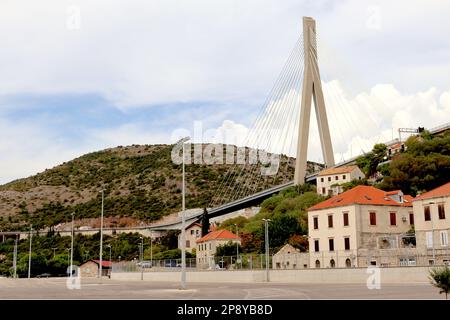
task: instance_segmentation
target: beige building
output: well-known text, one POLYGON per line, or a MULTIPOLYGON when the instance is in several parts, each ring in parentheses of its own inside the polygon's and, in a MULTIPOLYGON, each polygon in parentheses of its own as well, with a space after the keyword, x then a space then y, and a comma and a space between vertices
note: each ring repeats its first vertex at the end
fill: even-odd
POLYGON ((309 253, 302 253, 291 245, 290 244, 286 244, 273 256, 272 261, 272 265, 273 269, 295 269, 308 268, 310 263, 309 258, 309 253))
POLYGON ((450 226, 450 182, 423 194, 417 197, 413 200, 413 204, 415 228, 417 249, 422 254, 426 254, 430 265, 448 263, 449 259, 449 251, 448 253, 450 226))
MULTIPOLYGON (((97 277, 98 275, 99 270, 100 262, 99 260, 89 260, 81 265, 79 268, 80 272, 82 278, 89 277, 97 277)), ((112 268, 112 262, 110 261, 102 261, 102 272, 103 276, 110 276, 112 268)))
MULTIPOLYGON (((191 224, 185 229, 186 243, 186 251, 187 251, 191 253, 194 248, 196 248, 196 241, 200 238, 201 238, 202 225, 199 223, 195 222, 191 224)), ((181 232, 178 236, 178 248, 180 249, 182 248, 181 241, 181 232)))
POLYGON ((213 231, 209 233, 203 237, 197 240, 196 260, 198 268, 215 268, 214 256, 216 252, 217 247, 226 244, 230 242, 234 244, 238 243, 240 245, 241 243, 240 238, 231 232, 225 229, 213 231))
POLYGON ((310 264, 311 268, 342 267, 359 267, 371 264, 380 265, 380 261, 370 256, 370 251, 364 255, 360 254, 365 250, 397 249, 401 247, 404 234, 409 231, 414 221, 412 210, 412 197, 403 195, 402 191, 387 192, 368 186, 361 185, 320 203, 308 209, 308 225, 310 264))
POLYGON ((331 168, 323 170, 318 174, 317 179, 317 193, 324 196, 341 194, 343 191, 341 185, 344 183, 349 182, 356 179, 357 180, 364 178, 364 175, 358 166, 344 166, 346 167, 331 168))

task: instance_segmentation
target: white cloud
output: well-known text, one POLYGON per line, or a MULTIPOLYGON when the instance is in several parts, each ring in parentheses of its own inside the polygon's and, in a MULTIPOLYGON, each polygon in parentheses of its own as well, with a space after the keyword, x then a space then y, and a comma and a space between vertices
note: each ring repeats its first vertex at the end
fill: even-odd
POLYGON ((35 2, 17 0, 2 2, 0 13, 0 36, 3 40, 0 56, 0 95, 31 93, 43 94, 74 93, 99 93, 120 107, 200 100, 205 101, 262 99, 272 84, 294 42, 301 33, 301 16, 310 15, 317 19, 320 44, 329 61, 322 61, 324 69, 329 69, 333 77, 358 85, 364 82, 354 77, 355 73, 370 75, 367 84, 391 82, 402 89, 409 87, 415 90, 431 83, 438 87, 448 86, 450 46, 444 41, 449 25, 450 4, 442 1, 411 1, 407 4, 388 0, 366 1, 349 0, 338 4, 330 1, 309 2, 264 0, 254 1, 224 0, 156 1, 80 0, 76 1, 46 0, 35 2), (73 30, 66 27, 71 16, 68 8, 74 5, 80 8, 80 29, 73 30), (381 29, 367 28, 372 6, 380 8, 381 29))

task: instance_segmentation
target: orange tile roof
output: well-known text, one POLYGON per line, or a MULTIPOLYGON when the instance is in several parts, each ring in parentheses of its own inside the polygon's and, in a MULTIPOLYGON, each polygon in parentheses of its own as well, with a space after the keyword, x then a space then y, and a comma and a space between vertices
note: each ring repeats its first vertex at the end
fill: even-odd
POLYGON ((413 199, 415 200, 412 201, 421 200, 435 198, 437 197, 450 196, 450 182, 447 183, 441 186, 431 190, 413 199))
POLYGON ((336 174, 349 173, 358 168, 356 165, 351 165, 353 166, 346 166, 335 168, 331 168, 325 169, 320 172, 319 172, 318 176, 331 175, 336 174))
POLYGON ((204 241, 230 239, 230 240, 234 239, 238 239, 240 238, 231 232, 225 229, 223 229, 221 230, 213 231, 207 234, 196 241, 197 243, 204 242, 204 241))
POLYGON ((388 197, 387 192, 373 187, 371 186, 359 185, 350 190, 326 200, 309 208, 309 211, 319 210, 327 208, 345 206, 353 204, 376 205, 401 206, 412 206, 411 201, 409 201, 412 197, 408 195, 404 197, 405 203, 399 203, 388 197))

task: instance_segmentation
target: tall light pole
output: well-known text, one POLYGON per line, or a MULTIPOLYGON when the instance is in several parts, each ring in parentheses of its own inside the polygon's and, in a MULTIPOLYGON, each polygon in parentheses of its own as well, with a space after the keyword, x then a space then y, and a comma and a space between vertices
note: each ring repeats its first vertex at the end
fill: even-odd
POLYGON ((152 252, 152 237, 153 233, 154 232, 150 231, 150 257, 151 267, 153 267, 153 263, 152 252))
POLYGON ((29 249, 29 253, 28 270, 28 279, 30 279, 31 275, 31 260, 32 244, 32 233, 33 229, 31 224, 30 230, 30 234, 29 249))
POLYGON ((140 237, 141 242, 140 243, 140 256, 139 254, 140 259, 141 275, 141 280, 143 280, 143 237, 140 237))
POLYGON ((103 223, 104 205, 104 193, 105 189, 104 188, 100 191, 102 195, 101 208, 101 212, 100 231, 100 254, 99 261, 100 261, 99 268, 99 275, 100 281, 102 278, 102 267, 103 261, 102 257, 103 251, 103 223))
POLYGON ((182 250, 181 255, 182 253, 182 260, 181 265, 182 269, 181 276, 181 289, 186 289, 186 244, 185 223, 186 225, 185 216, 185 142, 189 141, 191 137, 185 137, 178 142, 182 144, 182 219, 181 234, 182 250))
POLYGON ((13 260, 13 264, 14 276, 12 277, 16 278, 17 276, 17 254, 18 238, 18 234, 16 234, 15 245, 14 244, 13 260))
POLYGON ((265 225, 265 242, 266 268, 266 281, 268 282, 270 281, 269 276, 269 242, 268 227, 268 223, 272 220, 268 219, 261 219, 264 221, 265 225))
MULTIPOLYGON (((238 266, 239 256, 239 242, 236 242, 236 248, 237 252, 236 257, 236 266, 238 266)), ((239 238, 238 233, 238 225, 236 224, 233 225, 236 227, 236 234, 239 238)))
POLYGON ((58 249, 54 247, 52 248, 53 250, 53 259, 55 259, 56 253, 56 249, 58 249))
POLYGON ((69 266, 70 273, 70 277, 72 277, 73 273, 73 266, 72 268, 73 262, 73 254, 74 236, 74 212, 71 213, 72 218, 71 231, 71 243, 70 260, 70 268, 69 266))

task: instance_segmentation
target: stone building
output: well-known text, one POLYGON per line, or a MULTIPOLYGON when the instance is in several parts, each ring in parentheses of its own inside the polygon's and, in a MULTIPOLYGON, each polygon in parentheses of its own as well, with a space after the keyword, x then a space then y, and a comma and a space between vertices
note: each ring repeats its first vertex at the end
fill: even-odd
POLYGON ((417 247, 421 254, 427 254, 429 265, 449 263, 449 253, 448 249, 449 245, 450 217, 450 182, 445 184, 428 192, 424 193, 413 200, 414 221, 416 237, 417 247))
POLYGON ((401 247, 402 240, 409 230, 414 222, 414 216, 412 210, 412 197, 405 195, 399 190, 391 192, 386 192, 370 186, 361 185, 313 206, 308 209, 308 225, 310 266, 318 268, 327 267, 355 267, 370 264, 380 265, 380 261, 362 255, 360 250, 369 249, 367 250, 397 249, 401 247))
MULTIPOLYGON (((80 268, 80 273, 82 278, 85 277, 97 277, 99 272, 100 261, 98 260, 89 260, 81 265, 79 268, 80 268)), ((102 275, 105 276, 110 276, 112 268, 112 262, 110 261, 102 261, 102 275)))
POLYGON ((234 244, 238 243, 240 245, 241 242, 239 237, 231 232, 227 230, 223 229, 210 232, 203 237, 197 240, 196 260, 198 268, 215 268, 214 256, 216 252, 218 246, 226 244, 230 242, 234 244))
POLYGON ((309 253, 302 253, 291 245, 286 243, 277 253, 273 255, 272 261, 272 265, 273 269, 301 269, 308 268, 310 263, 309 258, 309 253))

